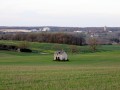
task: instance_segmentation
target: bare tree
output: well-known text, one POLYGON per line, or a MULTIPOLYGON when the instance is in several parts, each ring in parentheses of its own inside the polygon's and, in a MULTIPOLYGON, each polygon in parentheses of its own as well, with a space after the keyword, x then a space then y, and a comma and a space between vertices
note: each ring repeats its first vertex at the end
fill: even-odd
POLYGON ((70 48, 69 46, 71 53, 78 53, 78 47, 75 45, 70 45, 70 48))
POLYGON ((52 49, 57 50, 62 50, 62 48, 60 44, 54 44, 52 48, 52 49))
POLYGON ((28 44, 30 43, 26 41, 22 41, 18 46, 20 48, 27 48, 31 45, 28 44))
POLYGON ((91 37, 93 38, 88 39, 88 44, 90 48, 92 51, 96 51, 99 44, 99 42, 97 38, 91 37))

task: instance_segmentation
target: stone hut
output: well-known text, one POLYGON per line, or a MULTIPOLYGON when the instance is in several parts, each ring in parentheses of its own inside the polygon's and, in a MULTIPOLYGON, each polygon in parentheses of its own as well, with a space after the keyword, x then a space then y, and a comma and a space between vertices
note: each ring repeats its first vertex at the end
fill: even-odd
POLYGON ((57 61, 68 61, 68 56, 66 52, 62 50, 60 51, 56 51, 54 54, 54 60, 57 61))

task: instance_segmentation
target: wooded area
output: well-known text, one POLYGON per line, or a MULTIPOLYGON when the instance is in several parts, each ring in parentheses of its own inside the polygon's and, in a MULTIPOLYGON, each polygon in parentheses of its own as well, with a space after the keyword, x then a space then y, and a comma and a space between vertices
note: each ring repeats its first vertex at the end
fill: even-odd
POLYGON ((84 45, 85 43, 85 39, 83 34, 75 33, 17 33, 15 34, 4 34, 0 36, 0 40, 13 40, 26 41, 37 42, 52 43, 68 44, 77 45, 84 45))

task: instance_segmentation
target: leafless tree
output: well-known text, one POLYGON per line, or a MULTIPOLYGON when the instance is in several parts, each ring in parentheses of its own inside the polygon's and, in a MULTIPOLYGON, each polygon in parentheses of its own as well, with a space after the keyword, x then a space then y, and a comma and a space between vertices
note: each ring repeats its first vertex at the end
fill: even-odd
POLYGON ((25 41, 22 41, 18 46, 20 48, 24 48, 22 49, 26 48, 29 48, 30 45, 29 42, 25 41))
POLYGON ((93 38, 89 38, 88 40, 88 44, 90 48, 92 51, 96 51, 99 44, 99 42, 97 38, 91 37, 93 38))
POLYGON ((75 45, 71 45, 69 46, 71 53, 78 53, 78 47, 75 45))

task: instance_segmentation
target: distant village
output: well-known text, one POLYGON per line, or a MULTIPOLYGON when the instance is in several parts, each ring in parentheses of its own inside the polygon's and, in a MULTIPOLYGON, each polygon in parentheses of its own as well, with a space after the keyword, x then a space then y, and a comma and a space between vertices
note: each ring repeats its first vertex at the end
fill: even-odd
POLYGON ((103 27, 0 27, 0 33, 4 32, 5 33, 10 33, 21 32, 25 33, 23 32, 29 32, 27 33, 32 32, 70 32, 81 33, 90 34, 94 36, 97 36, 101 33, 109 33, 116 32, 120 32, 120 27, 109 27, 105 26, 103 27))

